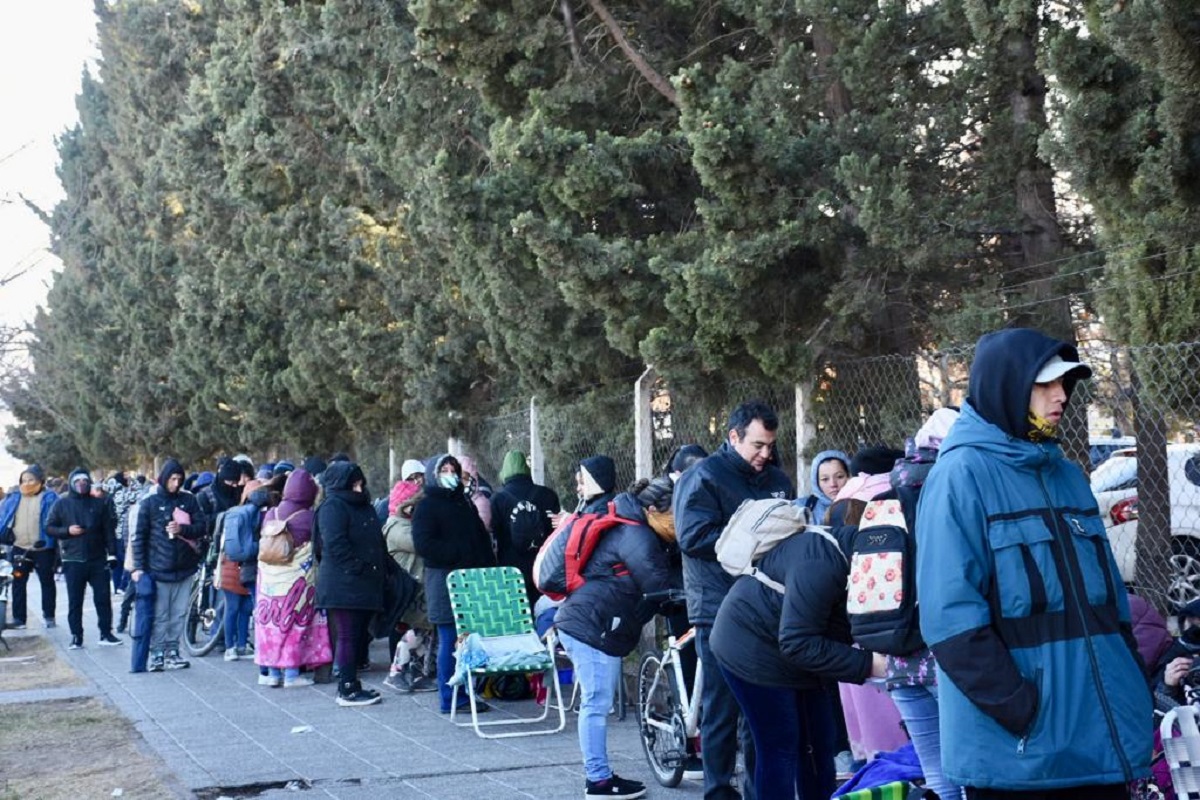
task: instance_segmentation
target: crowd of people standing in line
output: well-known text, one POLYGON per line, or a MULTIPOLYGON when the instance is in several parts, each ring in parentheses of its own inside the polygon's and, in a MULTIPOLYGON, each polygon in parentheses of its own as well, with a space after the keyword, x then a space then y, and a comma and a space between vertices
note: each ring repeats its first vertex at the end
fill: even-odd
MULTIPOLYGON (((764 403, 749 400, 730 413, 726 441, 712 455, 693 445, 676 450, 660 475, 619 491, 613 460, 598 454, 578 463, 575 513, 616 513, 622 522, 606 534, 584 568, 585 583, 556 606, 553 622, 582 689, 578 731, 588 797, 639 798, 645 786, 614 774, 606 750, 606 725, 621 662, 660 607, 646 597, 676 587, 686 594, 686 612, 669 618, 673 634, 694 625, 701 681, 703 753, 688 753, 688 768, 703 774, 705 798, 827 798, 834 792, 837 754, 848 747, 852 686, 874 680, 886 688, 916 750, 928 788, 940 798, 1127 798, 1129 783, 1146 775, 1150 755, 1151 685, 1175 693, 1200 633, 1146 657, 1138 651, 1127 597, 1084 474, 1063 456, 1056 434, 1076 384, 1092 374, 1072 346, 1030 330, 1011 329, 984 336, 977 348, 965 405, 935 412, 902 450, 821 451, 811 462, 810 493, 800 497, 778 462, 776 412, 764 403), (888 655, 855 646, 846 609, 851 538, 869 502, 896 498, 916 542, 921 648, 888 655), (744 501, 790 500, 827 528, 802 527, 759 561, 759 576, 734 577, 717 562, 717 540, 744 501), (739 753, 746 766, 740 785, 734 776, 739 753)), ((360 682, 374 618, 384 613, 389 575, 401 568, 423 586, 418 600, 384 626, 395 656, 385 685, 400 691, 439 691, 440 711, 450 713, 456 635, 445 579, 452 570, 510 564, 524 575, 531 607, 545 609, 532 572, 539 545, 567 518, 555 493, 533 482, 523 453, 510 451, 494 491, 470 460, 447 454, 404 462, 399 482, 373 503, 362 469, 345 457, 276 463, 259 472, 243 455, 221 461, 214 473, 188 477, 180 464, 168 459, 154 484, 112 477, 106 500, 81 469, 69 476, 67 495, 56 503, 36 465, 22 473, 20 488, 0 503, 0 533, 29 557, 42 585, 43 617, 54 624, 53 563, 60 552, 68 578, 72 642, 82 646, 79 609, 88 584, 99 606, 109 606, 106 562, 116 587, 153 600, 148 670, 185 668, 178 645, 190 581, 210 539, 223 551, 218 516, 244 504, 261 510, 260 521, 284 521, 295 550, 288 564, 220 560, 217 584, 225 595, 227 660, 248 656, 247 628, 252 615, 261 684, 304 687, 332 661, 339 705, 377 704, 381 695, 360 682)), ((110 607, 99 615, 101 643, 113 644, 110 607)), ((23 584, 12 601, 15 623, 26 624, 23 584)), ((1200 631, 1200 606, 1184 627, 1200 631)))

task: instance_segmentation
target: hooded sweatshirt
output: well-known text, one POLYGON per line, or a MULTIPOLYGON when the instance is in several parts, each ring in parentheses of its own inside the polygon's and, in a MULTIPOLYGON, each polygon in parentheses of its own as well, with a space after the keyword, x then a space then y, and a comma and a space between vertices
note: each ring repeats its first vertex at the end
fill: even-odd
POLYGON ((113 504, 108 499, 92 497, 90 493, 90 474, 82 469, 76 469, 70 475, 68 481, 68 493, 52 506, 46 527, 48 534, 60 541, 63 562, 85 562, 104 559, 116 553, 116 518, 113 504), (71 536, 70 528, 77 525, 83 528, 83 533, 77 536, 71 536), (86 487, 81 493, 76 486, 77 479, 87 479, 86 487))
POLYGON ((158 487, 139 504, 136 535, 133 544, 135 570, 147 572, 157 581, 175 582, 190 578, 200 560, 200 541, 206 533, 206 521, 194 495, 181 488, 172 493, 167 487, 173 474, 182 477, 187 474, 176 459, 167 459, 158 475, 158 487), (172 537, 167 530, 168 523, 187 514, 190 522, 180 523, 178 533, 172 537))
POLYGON ((839 460, 845 468, 848 478, 850 474, 850 458, 846 453, 840 450, 825 450, 818 453, 812 463, 810 473, 810 482, 811 494, 805 499, 804 504, 813 514, 813 520, 818 524, 823 524, 827 512, 833 501, 820 487, 819 478, 819 470, 822 464, 833 459, 839 460))
MULTIPOLYGON (((922 633, 938 661, 941 738, 956 745, 941 752, 947 778, 962 785, 1013 791, 1040 791, 1090 785, 1124 783, 1148 773, 1151 740, 1146 727, 1153 708, 1132 635, 1126 595, 1088 481, 1054 441, 1030 442, 1028 414, 1034 377, 1051 356, 1077 361, 1076 348, 1035 331, 1014 329, 982 337, 971 370, 969 397, 921 491, 916 521, 919 607, 922 633)), ((1069 396, 1076 382, 1067 379, 1063 384, 1069 396)))

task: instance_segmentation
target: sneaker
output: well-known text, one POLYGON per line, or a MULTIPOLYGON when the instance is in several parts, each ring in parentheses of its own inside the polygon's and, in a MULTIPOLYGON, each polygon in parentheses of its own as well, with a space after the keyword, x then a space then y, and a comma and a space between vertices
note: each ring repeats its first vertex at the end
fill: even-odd
POLYGON ((688 755, 683 762, 683 778, 689 780, 703 780, 704 775, 703 770, 703 763, 701 757, 696 755, 688 755))
POLYGON ((227 648, 224 652, 224 661, 228 662, 239 661, 239 651, 235 648, 227 648))
POLYGON ((44 627, 47 629, 56 629, 56 623, 54 619, 48 619, 44 621, 44 627))
POLYGON ((262 686, 279 687, 283 685, 283 678, 260 674, 258 677, 258 685, 262 686))
MULTIPOLYGON (((476 700, 476 714, 488 713, 492 710, 490 705, 480 700, 476 700)), ((456 713, 469 715, 471 712, 469 701, 458 704, 456 713)), ((440 710, 444 714, 450 714, 449 708, 440 710)))
POLYGON ((378 692, 363 689, 360 682, 356 682, 340 684, 336 700, 337 705, 346 707, 371 705, 382 702, 378 692))
POLYGON ((834 761, 836 778, 840 781, 845 781, 850 779, 854 775, 853 754, 849 751, 841 751, 835 755, 834 761))
POLYGON ((314 681, 311 675, 302 674, 291 680, 284 679, 282 686, 285 688, 292 688, 305 687, 314 685, 314 681))
POLYGON ((407 693, 412 693, 412 689, 407 674, 402 672, 390 674, 382 681, 383 685, 398 692, 407 693))
POLYGON ((185 669, 190 667, 190 662, 182 658, 178 652, 171 652, 165 655, 164 665, 167 670, 176 670, 185 669))
POLYGON ((22 630, 26 628, 26 623, 22 622, 14 622, 6 627, 11 630, 22 630))
POLYGON ((609 778, 602 781, 585 781, 585 798, 603 797, 608 798, 621 798, 627 800, 635 800, 646 796, 646 786, 640 782, 624 779, 614 774, 609 778))
POLYGON ((98 643, 102 646, 120 646, 124 644, 124 641, 110 633, 108 633, 101 636, 98 643))
POLYGON ((418 675, 409 679, 409 693, 420 693, 436 691, 438 687, 435 680, 423 675, 418 675))
POLYGON ((247 646, 236 648, 237 655, 240 657, 249 657, 254 655, 255 651, 253 646, 249 644, 245 645, 247 646))
POLYGON ((164 655, 161 653, 155 653, 150 656, 147 668, 148 672, 159 672, 163 671, 165 667, 164 660, 164 655))
POLYGON ((68 647, 69 650, 78 650, 83 649, 83 640, 82 636, 72 636, 70 643, 68 647))

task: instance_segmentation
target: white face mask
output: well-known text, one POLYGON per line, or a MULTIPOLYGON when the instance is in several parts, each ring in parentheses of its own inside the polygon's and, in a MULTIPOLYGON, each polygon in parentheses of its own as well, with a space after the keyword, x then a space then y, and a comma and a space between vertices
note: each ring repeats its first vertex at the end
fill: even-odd
POLYGON ((439 475, 439 481, 442 487, 452 490, 458 487, 459 483, 459 479, 457 475, 453 473, 444 473, 439 475))

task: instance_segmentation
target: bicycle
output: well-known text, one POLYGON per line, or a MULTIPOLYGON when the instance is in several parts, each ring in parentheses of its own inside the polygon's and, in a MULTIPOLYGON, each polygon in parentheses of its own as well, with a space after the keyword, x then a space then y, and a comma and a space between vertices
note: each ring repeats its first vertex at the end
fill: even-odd
POLYGON ((206 557, 201 562, 194 577, 189 597, 188 610, 184 628, 184 644, 190 654, 197 657, 203 657, 213 650, 217 643, 223 641, 224 609, 224 598, 220 591, 213 585, 213 574, 215 567, 206 557))
MULTIPOLYGON (((701 716, 701 700, 699 690, 702 679, 702 666, 698 660, 691 688, 685 681, 680 655, 684 648, 694 646, 696 631, 694 626, 679 637, 669 636, 662 653, 649 653, 643 657, 639 668, 637 714, 643 749, 655 778, 663 787, 676 788, 683 779, 686 759, 700 753, 699 727, 701 716), (689 745, 693 745, 693 752, 689 753, 689 745)), ((684 594, 676 589, 646 594, 647 600, 658 600, 667 604, 683 602, 684 594)))

